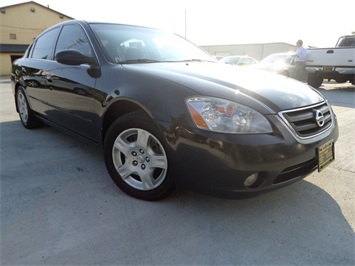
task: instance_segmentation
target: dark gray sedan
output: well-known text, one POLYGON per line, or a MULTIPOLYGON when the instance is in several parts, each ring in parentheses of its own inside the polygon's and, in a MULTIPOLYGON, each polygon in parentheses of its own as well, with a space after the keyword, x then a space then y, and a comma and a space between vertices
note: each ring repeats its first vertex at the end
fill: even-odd
POLYGON ((28 129, 37 128, 46 123, 66 132, 102 146, 107 171, 120 189, 133 197, 146 200, 156 200, 164 198, 178 186, 223 197, 238 197, 242 195, 253 195, 283 187, 303 178, 315 170, 321 171, 334 160, 334 144, 338 137, 337 119, 325 97, 309 86, 282 76, 241 68, 236 68, 220 64, 205 52, 181 37, 156 29, 118 24, 98 23, 72 20, 51 27, 38 36, 29 47, 24 56, 13 63, 12 80, 15 104, 23 126, 28 129))

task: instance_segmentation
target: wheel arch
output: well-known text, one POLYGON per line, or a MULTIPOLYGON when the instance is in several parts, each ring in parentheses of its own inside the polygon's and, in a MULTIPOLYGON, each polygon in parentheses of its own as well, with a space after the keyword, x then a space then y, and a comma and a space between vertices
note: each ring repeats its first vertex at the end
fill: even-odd
POLYGON ((101 142, 103 143, 108 130, 112 123, 120 117, 128 113, 136 112, 140 112, 144 114, 148 117, 152 118, 152 115, 145 107, 140 104, 129 99, 121 99, 111 104, 104 114, 103 116, 102 123, 102 127, 101 142))

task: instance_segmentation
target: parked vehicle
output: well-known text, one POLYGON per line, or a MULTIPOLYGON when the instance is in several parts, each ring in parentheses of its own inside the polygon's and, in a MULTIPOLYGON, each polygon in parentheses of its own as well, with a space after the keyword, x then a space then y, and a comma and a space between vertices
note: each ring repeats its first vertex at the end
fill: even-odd
POLYGON ((340 37, 335 47, 333 48, 314 48, 308 49, 308 54, 307 58, 306 69, 308 73, 308 84, 312 86, 317 88, 322 84, 324 79, 328 79, 329 80, 333 79, 339 83, 347 82, 348 81, 355 85, 355 35, 349 35, 340 37))
POLYGON ((241 66, 245 66, 252 65, 258 63, 258 62, 259 61, 252 57, 243 55, 237 55, 233 56, 226 56, 220 59, 219 61, 226 64, 241 66))
POLYGON ((294 77, 295 65, 293 61, 294 57, 294 53, 274 53, 267 56, 258 63, 252 66, 251 67, 255 69, 264 70, 280 74, 289 77, 294 77))
POLYGON ((13 63, 12 82, 16 108, 23 126, 28 129, 40 127, 43 122, 102 146, 105 163, 110 176, 121 190, 134 197, 146 200, 157 200, 166 197, 176 185, 202 192, 223 197, 239 197, 243 195, 255 195, 291 184, 305 177, 316 169, 320 171, 334 160, 334 144, 338 137, 337 119, 325 97, 307 85, 280 76, 242 68, 233 68, 219 63, 201 49, 182 38, 163 31, 144 27, 70 20, 49 28, 34 40, 22 58, 13 63), (45 82, 27 82, 34 80, 45 80, 45 82))

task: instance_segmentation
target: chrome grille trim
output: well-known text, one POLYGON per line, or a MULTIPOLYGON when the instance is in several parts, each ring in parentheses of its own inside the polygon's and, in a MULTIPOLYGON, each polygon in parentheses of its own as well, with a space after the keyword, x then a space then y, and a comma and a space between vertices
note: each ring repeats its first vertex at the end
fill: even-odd
POLYGON ((301 108, 283 111, 279 112, 279 115, 282 119, 287 125, 293 134, 302 139, 306 139, 314 137, 323 133, 331 128, 333 124, 333 119, 332 112, 331 108, 325 100, 324 102, 314 105, 301 108), (316 121, 314 113, 317 111, 320 111, 324 118, 324 125, 321 127, 319 127, 316 121))

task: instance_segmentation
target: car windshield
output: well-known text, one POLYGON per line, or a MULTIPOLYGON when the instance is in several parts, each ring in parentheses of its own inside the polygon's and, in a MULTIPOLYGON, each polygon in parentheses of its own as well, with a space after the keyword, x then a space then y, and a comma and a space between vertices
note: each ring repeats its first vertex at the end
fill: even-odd
POLYGON ((235 56, 231 57, 225 57, 221 59, 220 58, 220 62, 222 62, 228 64, 238 64, 238 63, 240 59, 240 57, 236 57, 235 56))
POLYGON ((95 24, 90 24, 92 28, 103 48, 108 60, 114 63, 145 63, 187 61, 211 61, 216 62, 215 59, 201 49, 179 36, 174 34, 168 33, 164 31, 155 29, 141 27, 116 24, 111 24, 93 23, 95 24))
POLYGON ((293 56, 289 54, 273 54, 266 57, 262 60, 261 59, 260 63, 264 63, 271 64, 269 63, 276 64, 287 64, 291 63, 293 56))

